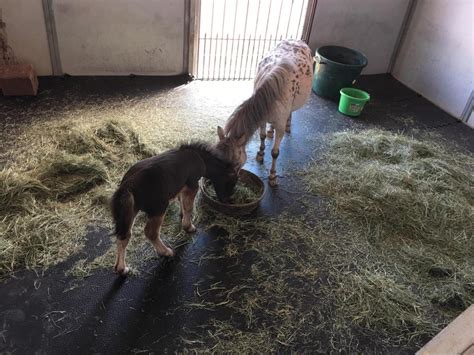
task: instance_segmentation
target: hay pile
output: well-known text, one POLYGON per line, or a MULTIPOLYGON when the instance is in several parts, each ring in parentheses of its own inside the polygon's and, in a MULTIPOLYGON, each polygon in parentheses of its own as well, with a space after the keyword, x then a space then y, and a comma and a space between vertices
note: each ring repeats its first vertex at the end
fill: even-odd
POLYGON ((101 199, 102 206, 96 206, 98 190, 109 188, 112 182, 109 176, 117 171, 115 164, 121 167, 126 163, 131 163, 152 153, 141 141, 133 130, 113 121, 108 121, 95 130, 82 128, 68 130, 64 127, 55 128, 49 137, 49 143, 45 148, 35 152, 35 164, 19 159, 17 163, 3 169, 0 173, 0 192, 1 244, 6 246, 0 256, 0 276, 22 267, 32 268, 54 264, 75 252, 82 244, 82 239, 87 223, 97 217, 94 211, 99 207, 103 210, 100 215, 106 215, 106 199, 101 199))
POLYGON ((313 164, 307 172, 306 180, 311 191, 333 197, 337 208, 348 216, 364 222, 371 231, 373 239, 416 238, 424 238, 426 242, 439 244, 440 240, 456 240, 460 242, 469 242, 469 237, 466 233, 474 223, 473 217, 474 191, 474 158, 462 154, 454 155, 432 142, 423 142, 403 136, 375 130, 356 133, 341 133, 334 135, 330 142, 330 150, 320 163, 313 164))
POLYGON ((378 130, 368 130, 360 132, 346 132, 334 134, 330 139, 327 154, 310 165, 306 172, 305 179, 311 192, 328 196, 334 212, 348 223, 353 235, 344 248, 349 252, 345 261, 339 254, 329 255, 335 264, 328 280, 332 287, 325 288, 325 296, 334 299, 341 322, 351 322, 366 329, 383 329, 390 341, 402 343, 409 339, 431 335, 438 331, 474 301, 474 158, 459 152, 455 153, 431 141, 421 141, 401 135, 378 130))

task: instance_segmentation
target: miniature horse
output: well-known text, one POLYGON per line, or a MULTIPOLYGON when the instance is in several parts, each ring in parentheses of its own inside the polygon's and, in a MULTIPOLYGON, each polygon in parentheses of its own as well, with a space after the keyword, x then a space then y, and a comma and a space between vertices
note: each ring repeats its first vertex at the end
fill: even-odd
POLYGON ((272 163, 269 180, 269 185, 276 186, 276 161, 279 155, 279 147, 285 131, 290 133, 291 113, 304 105, 310 95, 313 75, 313 58, 310 48, 302 41, 286 40, 281 42, 260 61, 254 84, 254 91, 251 97, 242 103, 232 114, 227 121, 224 129, 218 127, 219 142, 216 147, 225 153, 226 158, 234 162, 237 167, 242 167, 247 158, 245 148, 248 142, 256 130, 260 129, 261 148, 257 154, 257 160, 263 163, 267 122, 272 124, 267 136, 272 137, 275 129, 275 138, 272 153, 272 163))
POLYGON ((233 168, 233 164, 226 160, 221 152, 204 143, 199 143, 183 144, 177 149, 140 161, 131 167, 124 176, 119 187, 112 197, 111 204, 112 213, 115 224, 115 233, 117 237, 117 257, 114 271, 125 276, 129 270, 125 262, 125 250, 131 236, 131 231, 134 220, 139 211, 144 211, 148 217, 145 229, 145 235, 153 245, 158 254, 172 257, 175 253, 161 241, 160 230, 170 201, 178 196, 180 203, 183 229, 190 233, 197 230, 192 223, 192 212, 200 178, 204 176, 212 182, 219 200, 223 202, 228 201, 237 182, 237 173, 233 168))

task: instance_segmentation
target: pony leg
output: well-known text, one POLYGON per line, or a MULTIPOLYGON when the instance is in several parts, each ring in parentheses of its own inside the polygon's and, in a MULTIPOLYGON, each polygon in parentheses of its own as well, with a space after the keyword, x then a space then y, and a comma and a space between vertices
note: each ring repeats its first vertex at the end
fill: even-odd
POLYGON ((263 124, 260 128, 260 141, 261 139, 260 147, 259 151, 257 153, 256 160, 259 162, 263 162, 264 158, 265 143, 266 133, 266 124, 263 124))
POLYGON ((161 214, 163 215, 153 216, 148 218, 145 228, 145 234, 152 244, 159 255, 168 256, 170 257, 175 256, 173 250, 166 246, 161 239, 160 236, 161 227, 164 219, 165 213, 161 214))
POLYGON ((192 214, 194 206, 194 202, 198 189, 196 188, 185 187, 182 191, 180 195, 181 204, 182 208, 182 226, 184 230, 188 233, 192 233, 196 231, 196 227, 192 223, 192 214))
POLYGON ((126 217, 125 222, 127 226, 127 232, 123 235, 117 235, 117 253, 115 265, 113 270, 120 275, 125 276, 128 274, 130 270, 125 261, 126 252, 126 248, 128 244, 132 234, 131 232, 134 220, 136 216, 136 213, 130 212, 126 217))
POLYGON ((270 127, 268 131, 267 130, 267 135, 269 138, 273 138, 274 134, 274 128, 273 124, 270 124, 270 127))
POLYGON ((181 221, 183 219, 184 213, 184 208, 183 204, 182 191, 184 190, 181 190, 178 194, 178 196, 177 197, 180 204, 179 220, 181 221))
POLYGON ((288 133, 291 133, 291 127, 292 115, 291 112, 287 120, 286 125, 285 131, 288 133))
POLYGON ((269 181, 270 186, 275 186, 277 185, 276 174, 276 165, 277 159, 279 155, 279 147, 282 139, 284 135, 284 129, 280 128, 276 128, 276 131, 274 144, 271 152, 272 156, 272 164, 270 172, 269 181))

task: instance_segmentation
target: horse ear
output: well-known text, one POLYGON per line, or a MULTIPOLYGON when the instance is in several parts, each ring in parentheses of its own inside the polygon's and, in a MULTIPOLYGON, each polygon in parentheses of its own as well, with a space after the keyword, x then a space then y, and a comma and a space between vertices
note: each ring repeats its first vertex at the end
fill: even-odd
POLYGON ((236 142, 237 145, 240 146, 244 146, 246 143, 245 135, 242 135, 236 142))
POLYGON ((223 128, 220 126, 218 126, 217 129, 217 133, 220 141, 224 140, 225 136, 225 134, 223 128))

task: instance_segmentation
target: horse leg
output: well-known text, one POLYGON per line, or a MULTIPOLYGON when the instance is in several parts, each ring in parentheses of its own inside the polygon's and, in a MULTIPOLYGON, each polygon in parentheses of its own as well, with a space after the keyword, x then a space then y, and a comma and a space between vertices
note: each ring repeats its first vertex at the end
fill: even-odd
POLYGON ((292 115, 291 112, 288 118, 286 123, 286 127, 285 129, 287 133, 291 133, 291 127, 292 115))
POLYGON ((270 186, 275 186, 277 185, 276 174, 276 162, 279 155, 279 147, 282 139, 284 135, 284 129, 279 127, 278 127, 274 130, 276 131, 274 144, 271 152, 272 156, 272 164, 270 172, 269 181, 270 186))
POLYGON ((161 227, 164 219, 165 213, 161 215, 155 216, 149 216, 145 228, 145 234, 152 244, 159 255, 168 256, 170 257, 175 256, 173 250, 166 246, 161 239, 160 236, 161 227))
POLYGON ((182 191, 180 195, 182 218, 182 228, 188 233, 192 233, 196 231, 196 227, 192 223, 192 214, 194 206, 194 202, 198 189, 199 188, 191 188, 186 186, 182 191))
POLYGON ((273 138, 274 134, 274 128, 273 124, 270 124, 270 127, 268 131, 267 130, 267 134, 268 138, 273 138))
POLYGON ((266 133, 266 124, 263 124, 260 128, 260 141, 261 139, 260 147, 259 151, 257 153, 256 160, 259 162, 263 162, 264 158, 265 143, 266 133))
POLYGON ((116 260, 114 268, 115 272, 122 276, 126 276, 129 272, 129 268, 125 261, 126 252, 126 248, 128 244, 131 237, 131 232, 134 220, 136 216, 136 212, 131 211, 126 215, 125 224, 127 225, 127 229, 124 235, 117 235, 117 253, 116 260))

